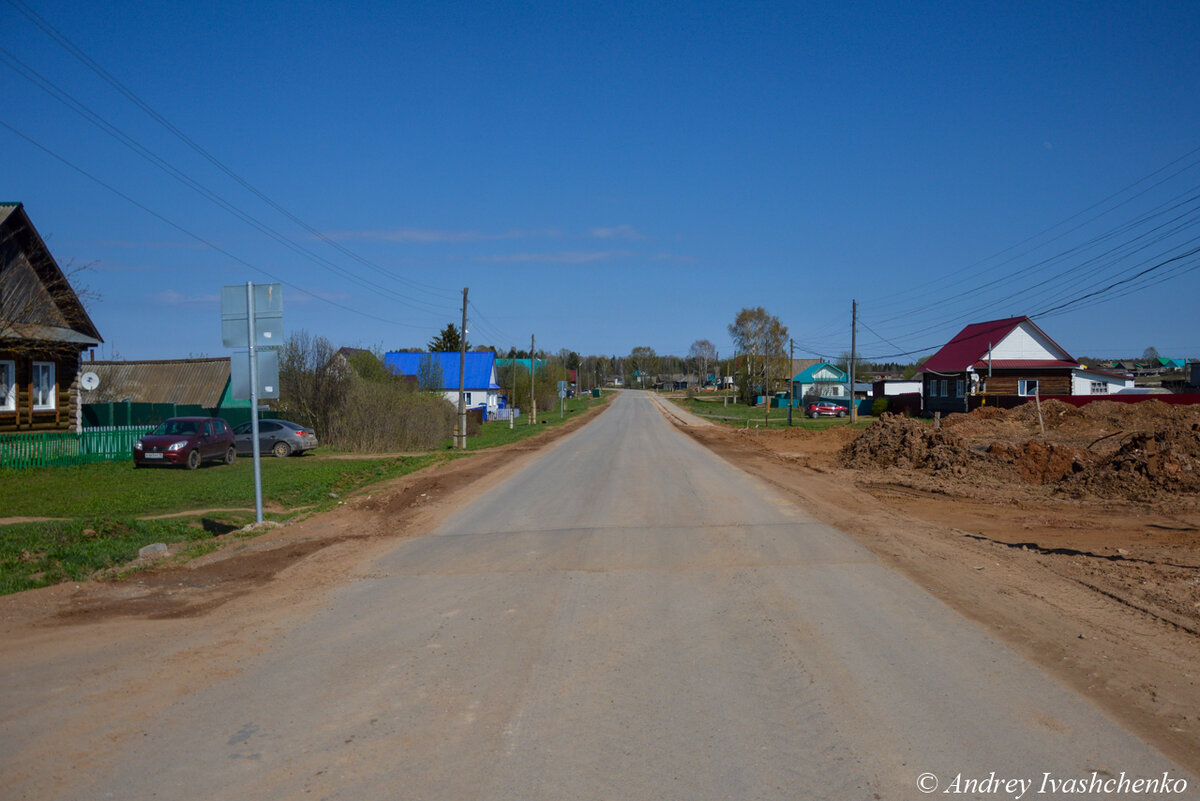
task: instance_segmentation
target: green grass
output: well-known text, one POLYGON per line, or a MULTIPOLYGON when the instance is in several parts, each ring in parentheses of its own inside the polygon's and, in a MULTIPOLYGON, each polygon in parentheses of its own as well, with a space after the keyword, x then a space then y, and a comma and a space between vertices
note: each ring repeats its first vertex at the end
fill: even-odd
MULTIPOLYGON (((764 427, 764 407, 752 407, 737 403, 732 398, 726 407, 721 397, 700 397, 692 399, 677 397, 668 399, 688 411, 719 423, 738 428, 764 427)), ((792 413, 793 427, 820 430, 834 426, 851 426, 849 418, 822 417, 814 420, 804 416, 801 408, 793 408, 792 413)), ((788 412, 787 408, 770 408, 769 429, 788 428, 787 420, 788 412)), ((857 429, 866 428, 875 418, 862 415, 853 427, 857 429)))
MULTIPOLYGON (((188 510, 233 507, 254 507, 253 463, 250 458, 239 458, 234 465, 205 465, 194 471, 166 467, 135 470, 131 462, 105 463, 68 467, 0 471, 0 517, 30 516, 119 518, 174 513, 188 510)), ((361 486, 408 473, 429 463, 435 456, 378 459, 332 460, 304 456, 285 459, 263 458, 261 471, 264 501, 289 508, 325 504, 330 492, 341 494, 361 486)))
POLYGON ((253 514, 226 513, 201 519, 195 517, 154 520, 91 518, 0 526, 0 595, 67 581, 86 579, 96 571, 117 566, 133 560, 142 546, 156 542, 183 542, 209 540, 217 533, 244 525, 253 519, 253 514))
POLYGON ((557 405, 551 410, 538 410, 537 425, 531 425, 524 411, 511 430, 507 420, 486 423, 481 426, 477 435, 468 438, 467 445, 468 451, 497 447, 519 441, 578 417, 589 409, 607 403, 614 393, 602 393, 601 398, 593 398, 589 396, 566 399, 565 404, 566 412, 561 416, 557 405))
MULTIPOLYGON (((186 552, 197 556, 206 549, 202 541, 235 530, 253 521, 254 490, 252 460, 240 458, 233 466, 207 465, 195 471, 165 468, 135 470, 131 462, 94 464, 74 467, 0 471, 0 517, 49 517, 63 520, 0 525, 0 594, 89 577, 95 571, 116 566, 134 559, 140 547, 156 542, 198 542, 186 552), (145 516, 218 508, 239 508, 249 510, 190 515, 177 518, 146 520, 145 516)), ((262 460, 263 503, 282 506, 285 511, 264 516, 277 520, 289 519, 299 513, 320 511, 339 503, 337 498, 362 487, 412 472, 447 455, 430 455, 381 459, 330 460, 310 457, 262 460)))

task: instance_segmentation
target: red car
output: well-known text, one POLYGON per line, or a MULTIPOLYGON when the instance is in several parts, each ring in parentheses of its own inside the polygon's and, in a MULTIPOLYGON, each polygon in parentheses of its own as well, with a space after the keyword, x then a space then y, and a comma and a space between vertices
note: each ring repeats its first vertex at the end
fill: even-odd
POLYGON ((848 412, 846 407, 833 402, 823 401, 817 401, 809 404, 806 409, 808 416, 815 419, 820 416, 828 416, 845 417, 848 412))
POLYGON ((204 461, 220 461, 231 465, 236 459, 234 435, 224 419, 209 417, 181 417, 167 419, 152 432, 144 436, 134 445, 133 452, 135 468, 155 464, 183 465, 189 469, 195 469, 204 461))

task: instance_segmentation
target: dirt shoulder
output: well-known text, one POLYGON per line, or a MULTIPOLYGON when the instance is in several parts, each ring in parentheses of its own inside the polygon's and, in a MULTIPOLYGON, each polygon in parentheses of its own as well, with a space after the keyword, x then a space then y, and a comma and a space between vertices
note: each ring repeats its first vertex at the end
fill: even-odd
POLYGON ((183 618, 206 614, 254 591, 256 600, 284 571, 304 588, 302 595, 310 596, 335 583, 377 544, 387 548, 395 540, 427 533, 454 507, 455 496, 478 481, 498 481, 520 468, 529 457, 590 421, 610 406, 605 404, 530 438, 508 446, 457 455, 399 479, 366 488, 347 497, 338 509, 262 532, 234 532, 213 538, 217 551, 179 566, 166 561, 137 564, 122 579, 64 584, 0 597, 0 631, 15 637, 21 627, 45 627, 126 617, 155 620, 183 618), (320 559, 302 558, 320 553, 320 559))
POLYGON ((1044 409, 1041 424, 1031 409, 1009 414, 957 415, 936 431, 927 423, 896 418, 875 424, 860 435, 842 426, 826 430, 742 431, 721 427, 679 427, 718 455, 785 492, 816 517, 850 534, 888 563, 1095 702, 1193 772, 1200 766, 1200 507, 1191 482, 1200 478, 1192 449, 1200 434, 1200 408, 1139 409, 1136 416, 1097 407, 1087 421, 1076 410, 1044 409), (1040 432, 1051 414, 1056 417, 1046 434, 1040 432))

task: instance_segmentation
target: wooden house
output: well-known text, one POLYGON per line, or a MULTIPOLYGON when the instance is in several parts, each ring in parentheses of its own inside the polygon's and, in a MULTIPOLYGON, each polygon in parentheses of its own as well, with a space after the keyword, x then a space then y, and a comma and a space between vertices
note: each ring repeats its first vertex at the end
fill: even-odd
POLYGON ((79 430, 81 424, 80 375, 81 353, 103 341, 68 279, 49 251, 20 203, 0 203, 0 432, 79 430))

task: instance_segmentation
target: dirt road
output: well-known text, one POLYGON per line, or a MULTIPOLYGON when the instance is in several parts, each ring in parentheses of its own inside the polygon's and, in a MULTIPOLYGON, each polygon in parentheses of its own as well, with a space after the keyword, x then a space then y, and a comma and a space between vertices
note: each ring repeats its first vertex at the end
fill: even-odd
POLYGON ((644 396, 628 392, 594 422, 490 478, 501 459, 466 460, 356 501, 348 510, 257 540, 251 553, 127 584, 47 593, 2 605, 5 649, 0 658, 0 759, 7 798, 464 798, 497 799, 916 798, 936 786, 959 798, 1016 797, 1015 788, 1091 777, 1184 781, 1195 798, 1195 778, 1088 700, 796 503, 795 497, 730 465, 675 429, 644 396), (205 584, 210 571, 236 572, 226 562, 247 564, 234 598, 228 581, 205 584), (963 783, 990 778, 1015 782, 1009 794, 968 790, 963 783), (468 493, 449 491, 476 478, 468 493))

